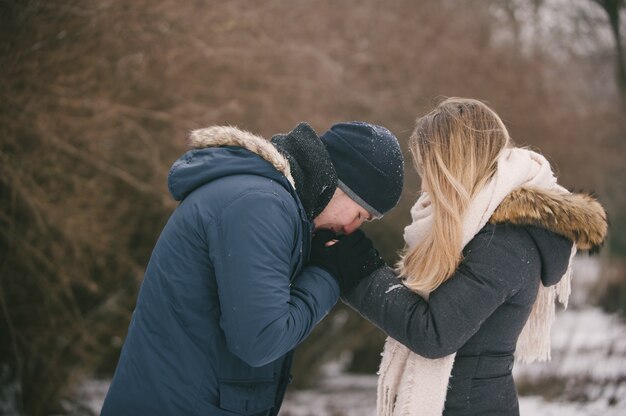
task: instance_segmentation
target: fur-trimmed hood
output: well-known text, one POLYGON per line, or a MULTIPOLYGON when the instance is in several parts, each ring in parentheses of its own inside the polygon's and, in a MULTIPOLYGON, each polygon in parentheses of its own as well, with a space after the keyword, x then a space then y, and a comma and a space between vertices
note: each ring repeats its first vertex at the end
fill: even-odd
POLYGON ((168 178, 168 187, 174 199, 181 200, 198 187, 215 179, 226 176, 238 174, 255 174, 269 177, 279 181, 283 181, 288 188, 288 181, 295 190, 295 183, 291 174, 290 165, 287 159, 266 139, 235 127, 227 126, 213 126, 192 131, 189 137, 189 145, 191 149, 175 162, 170 170, 168 178), (269 163, 264 163, 257 155, 269 163))
POLYGON ((558 254, 570 251, 572 243, 576 244, 577 250, 595 252, 599 250, 606 238, 608 228, 606 213, 600 203, 590 195, 578 193, 569 194, 558 191, 552 191, 529 188, 521 188, 510 193, 500 204, 489 220, 491 224, 507 222, 518 225, 530 225, 527 230, 538 249, 542 267, 541 278, 543 285, 547 287, 559 283, 566 272, 569 264, 569 257, 558 254), (562 236, 560 240, 553 237, 549 232, 562 236))
POLYGON ((260 156, 271 164, 289 180, 291 184, 295 187, 294 181, 291 175, 290 165, 287 159, 272 145, 270 141, 244 130, 231 126, 212 126, 207 128, 193 130, 189 137, 189 144, 192 149, 198 149, 210 147, 229 146, 235 146, 244 148, 260 156))
POLYGON ((601 204, 591 195, 579 193, 566 194, 556 191, 551 191, 528 188, 522 188, 510 193, 500 204, 490 219, 490 223, 508 222, 519 225, 532 225, 543 228, 565 237, 577 245, 578 250, 596 252, 600 249, 606 238, 608 230, 607 214, 601 204))

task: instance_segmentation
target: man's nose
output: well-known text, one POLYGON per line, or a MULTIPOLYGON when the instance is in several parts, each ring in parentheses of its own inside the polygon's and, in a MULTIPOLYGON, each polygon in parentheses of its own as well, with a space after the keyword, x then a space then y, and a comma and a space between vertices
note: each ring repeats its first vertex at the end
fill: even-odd
POLYGON ((350 234, 356 230, 362 225, 363 221, 358 220, 354 222, 343 227, 342 229, 343 233, 347 235, 350 234))

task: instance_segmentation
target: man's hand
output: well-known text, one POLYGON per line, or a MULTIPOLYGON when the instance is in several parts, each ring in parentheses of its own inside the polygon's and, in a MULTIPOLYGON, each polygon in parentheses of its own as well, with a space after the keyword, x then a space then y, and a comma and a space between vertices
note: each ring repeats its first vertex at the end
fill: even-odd
POLYGON ((338 281, 342 296, 357 286, 360 281, 385 264, 370 240, 363 231, 358 230, 348 235, 339 237, 329 230, 319 230, 313 238, 310 259, 310 264, 324 268, 338 281))

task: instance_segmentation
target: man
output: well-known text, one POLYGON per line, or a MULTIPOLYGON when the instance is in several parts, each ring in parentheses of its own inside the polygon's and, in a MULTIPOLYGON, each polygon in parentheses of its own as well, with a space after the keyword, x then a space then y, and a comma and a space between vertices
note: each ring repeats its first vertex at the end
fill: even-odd
POLYGON ((363 233, 353 233, 364 221, 378 218, 395 206, 400 196, 403 180, 403 159, 397 140, 387 129, 361 122, 337 123, 320 138, 310 126, 302 122, 289 134, 274 136, 271 142, 235 128, 216 126, 192 132, 190 139, 192 149, 175 162, 167 180, 173 197, 181 202, 164 228, 149 261, 122 353, 102 410, 104 416, 143 415, 277 415, 290 377, 292 351, 333 307, 340 294, 350 290, 369 268, 362 266, 378 256, 363 233), (306 264, 310 252, 312 230, 324 230, 351 235, 341 238, 334 249, 335 259, 319 265, 306 264), (340 259, 343 246, 352 254, 340 259))

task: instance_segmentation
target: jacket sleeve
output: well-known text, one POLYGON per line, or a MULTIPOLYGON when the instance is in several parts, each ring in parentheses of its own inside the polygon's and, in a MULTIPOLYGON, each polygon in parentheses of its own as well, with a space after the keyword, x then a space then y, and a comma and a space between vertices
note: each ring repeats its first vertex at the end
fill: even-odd
POLYGON ((504 238, 483 233, 476 236, 468 245, 465 257, 453 276, 430 294, 428 301, 405 287, 389 267, 381 268, 368 277, 343 300, 390 336, 406 346, 414 352, 428 358, 439 358, 458 351, 479 329, 484 321, 508 298, 516 293, 524 282, 532 273, 531 263, 537 264, 536 251, 513 248, 504 238))
POLYGON ((231 352, 252 366, 262 366, 275 360, 291 350, 307 336, 318 322, 325 316, 338 300, 339 290, 336 282, 326 271, 313 267, 306 268, 291 282, 292 257, 301 255, 302 246, 298 230, 300 219, 293 207, 287 207, 281 197, 272 192, 254 191, 239 197, 228 206, 223 212, 208 228, 209 250, 217 281, 221 313, 220 324, 231 352))

